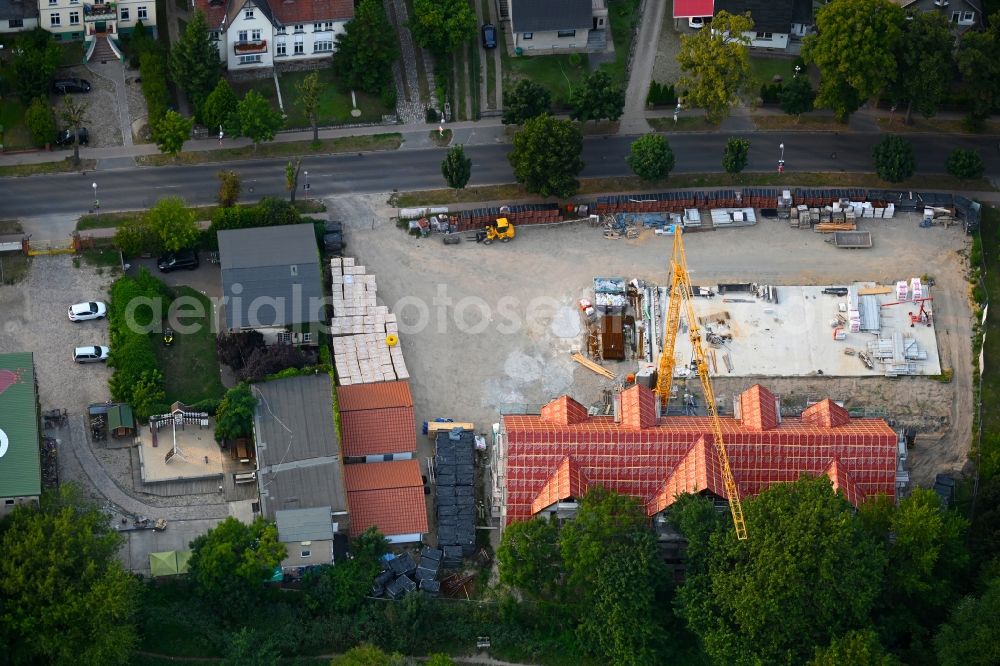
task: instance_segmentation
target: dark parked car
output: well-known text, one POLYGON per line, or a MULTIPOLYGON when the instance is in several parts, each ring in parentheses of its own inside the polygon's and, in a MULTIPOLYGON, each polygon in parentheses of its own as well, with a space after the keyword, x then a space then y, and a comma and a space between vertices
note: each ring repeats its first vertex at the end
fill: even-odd
POLYGON ((483 46, 487 49, 492 49, 497 47, 497 33, 496 28, 491 22, 483 25, 481 29, 483 46))
POLYGON ((157 264, 158 268, 161 272, 169 272, 184 269, 193 270, 199 267, 199 259, 196 251, 192 250, 180 250, 180 251, 160 257, 157 264))
POLYGON ((342 234, 340 233, 329 233, 324 234, 323 241, 325 251, 331 253, 338 254, 342 252, 345 246, 342 234))
POLYGON ((91 86, 90 82, 84 79, 76 78, 66 78, 62 79, 56 79, 53 84, 54 91, 59 94, 76 93, 85 93, 91 91, 91 86))
POLYGON ((54 143, 58 146, 67 146, 75 144, 73 143, 78 141, 80 145, 89 145, 89 131, 85 128, 79 128, 78 132, 75 135, 71 129, 65 129, 59 132, 54 143))

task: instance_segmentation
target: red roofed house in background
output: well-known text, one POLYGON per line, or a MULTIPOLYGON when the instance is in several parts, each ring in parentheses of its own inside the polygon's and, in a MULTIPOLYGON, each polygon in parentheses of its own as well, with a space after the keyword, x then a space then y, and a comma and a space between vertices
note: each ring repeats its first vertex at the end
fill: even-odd
POLYGON ((714 15, 714 0, 674 0, 673 7, 673 15, 674 19, 687 19, 697 17, 710 17, 714 15))
POLYGON ((399 461, 345 466, 344 471, 348 505, 351 518, 350 537, 355 537, 374 525, 393 544, 421 542, 422 535, 428 532, 428 521, 419 462, 415 460, 399 461))
MULTIPOLYGON (((586 408, 565 395, 544 406, 540 415, 502 415, 491 466, 493 478, 493 513, 504 524, 542 514, 565 517, 575 512, 575 502, 594 484, 641 499, 650 517, 666 509, 679 494, 708 492, 727 500, 709 419, 696 416, 656 416, 656 397, 650 390, 637 384, 620 394, 620 416, 588 416, 586 408)), ((776 396, 757 384, 734 400, 735 416, 721 419, 729 460, 741 497, 755 495, 773 484, 793 481, 802 473, 827 476, 838 490, 854 505, 875 494, 895 495, 898 435, 881 419, 853 419, 844 408, 827 399, 808 407, 798 418, 782 417, 776 396)))
POLYGON ((379 462, 397 460, 409 460, 416 450, 416 424, 414 419, 413 402, 408 381, 394 381, 341 386, 337 388, 338 405, 341 416, 341 427, 343 456, 347 462, 379 462))
POLYGON ((269 68, 281 63, 331 57, 334 50, 336 37, 343 32, 345 23, 354 17, 354 0, 194 0, 195 7, 205 13, 211 37, 218 43, 220 59, 232 71, 259 68, 269 68))

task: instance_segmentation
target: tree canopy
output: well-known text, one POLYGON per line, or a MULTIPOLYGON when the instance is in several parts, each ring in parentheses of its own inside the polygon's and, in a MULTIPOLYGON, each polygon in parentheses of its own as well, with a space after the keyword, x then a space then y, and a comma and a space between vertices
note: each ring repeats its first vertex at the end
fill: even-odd
POLYGON ((297 90, 299 94, 299 103, 311 123, 313 131, 313 142, 319 141, 318 132, 318 113, 321 96, 326 86, 320 81, 318 71, 313 71, 307 75, 297 86, 297 90))
POLYGON ((908 16, 904 22, 902 36, 898 43, 895 58, 897 67, 894 81, 890 87, 890 93, 897 104, 905 105, 905 124, 912 124, 912 112, 914 108, 927 117, 933 116, 944 99, 952 79, 954 38, 945 15, 935 12, 917 11, 908 16))
POLYGON ((798 116, 813 109, 815 94, 807 76, 801 75, 794 77, 782 87, 779 98, 781 108, 786 114, 798 116))
POLYGON ((208 25, 204 14, 200 9, 195 11, 181 36, 170 50, 170 68, 173 79, 184 92, 194 108, 196 117, 201 118, 201 111, 207 97, 215 88, 221 76, 221 66, 217 43, 211 39, 208 25))
POLYGON ((272 108, 269 102, 259 93, 255 90, 249 90, 243 99, 238 102, 236 111, 239 127, 239 133, 252 141, 255 147, 261 142, 273 140, 275 134, 283 125, 283 119, 280 112, 272 108))
POLYGON ((983 159, 981 154, 975 150, 955 148, 949 155, 945 163, 945 169, 948 174, 960 179, 974 179, 981 178, 984 172, 985 167, 983 159))
POLYGON ((583 143, 581 131, 570 121, 556 119, 546 114, 525 121, 523 128, 514 136, 512 151, 508 155, 516 180, 530 192, 537 193, 544 197, 553 196, 570 197, 580 188, 576 177, 584 167, 581 157, 583 143))
POLYGON ((968 596, 956 604, 948 622, 941 627, 934 642, 938 659, 941 666, 989 666, 1000 663, 1000 641, 996 641, 996 631, 1000 618, 1000 579, 994 579, 988 583, 986 589, 980 597, 968 596))
POLYGON ((219 440, 233 440, 249 436, 252 432, 254 412, 257 402, 248 384, 241 383, 227 391, 219 405, 216 415, 215 437, 219 440))
POLYGON ((239 120, 237 114, 238 100, 228 81, 224 78, 220 78, 216 86, 207 97, 202 107, 201 114, 202 122, 214 132, 218 127, 231 134, 238 134, 239 120))
POLYGON ((57 131, 54 114, 48 102, 47 97, 36 97, 31 103, 25 113, 24 121, 32 136, 32 141, 36 147, 40 147, 51 143, 55 140, 57 131))
POLYGON ((153 137, 160 151, 174 156, 182 150, 184 142, 190 138, 193 121, 172 110, 168 110, 159 121, 155 123, 153 130, 153 137))
POLYGON ((13 75, 13 82, 22 101, 27 104, 37 97, 48 98, 54 75, 61 61, 62 50, 51 33, 41 27, 37 27, 20 35, 17 42, 19 51, 12 59, 11 67, 13 75))
POLYGON ((159 247, 168 252, 173 252, 194 246, 200 235, 200 230, 194 218, 194 214, 180 197, 173 196, 161 198, 147 211, 144 217, 146 223, 159 239, 159 247))
POLYGON ((345 25, 344 31, 335 38, 337 47, 333 56, 333 70, 348 87, 372 94, 379 94, 386 86, 392 86, 392 63, 400 56, 397 33, 386 16, 381 0, 362 0, 356 7, 354 18, 345 25))
POLYGON ((872 153, 876 172, 880 178, 890 182, 900 182, 910 177, 915 170, 915 160, 911 142, 904 138, 896 135, 887 135, 875 145, 872 153))
POLYGON ((732 137, 727 140, 724 150, 722 165, 727 173, 740 173, 747 165, 750 146, 750 141, 744 138, 732 137))
POLYGON ((304 577, 303 586, 307 605, 315 611, 349 614, 357 610, 371 592, 373 580, 380 570, 380 557, 389 550, 388 543, 384 536, 374 527, 370 527, 353 541, 351 547, 352 558, 339 562, 335 565, 325 565, 304 577))
POLYGON ((72 484, 63 484, 58 491, 43 494, 39 510, 29 506, 18 507, 0 522, 0 645, 6 663, 17 664, 92 665, 127 664, 137 640, 134 617, 138 607, 140 590, 138 581, 120 565, 117 554, 122 542, 121 536, 111 528, 109 519, 72 484))
POLYGON ((962 35, 956 55, 957 63, 965 86, 970 108, 970 117, 975 121, 980 121, 988 116, 1000 103, 1000 12, 996 12, 989 17, 987 31, 968 30, 962 35))
POLYGON ((883 91, 892 80, 896 71, 895 55, 902 35, 904 11, 889 0, 833 0, 820 8, 815 19, 817 34, 808 36, 804 41, 803 56, 807 62, 815 63, 820 70, 821 80, 815 103, 817 107, 832 109, 837 118, 844 121, 867 99, 883 91))
POLYGON ((636 175, 645 180, 660 180, 666 178, 675 165, 675 157, 666 138, 662 134, 650 133, 639 138, 632 142, 629 154, 626 158, 628 165, 636 175))
POLYGON ((429 50, 439 57, 453 52, 461 45, 475 36, 477 25, 476 15, 471 6, 466 0, 413 0, 413 15, 410 19, 409 26, 416 44, 429 50))
POLYGON ((512 85, 505 86, 503 92, 503 110, 502 123, 520 125, 527 120, 550 112, 552 101, 551 94, 547 88, 528 79, 520 79, 512 85))
POLYGON ((618 120, 624 111, 625 97, 625 91, 622 85, 612 80, 611 76, 604 70, 597 70, 587 75, 582 84, 573 88, 570 118, 580 121, 609 119, 607 120, 618 120))
MULTIPOLYGON (((85 103, 77 100, 68 94, 63 97, 63 108, 61 115, 64 122, 71 131, 78 135, 80 128, 87 122, 89 106, 85 103)), ((79 141, 74 140, 73 145, 74 154, 73 159, 74 164, 79 164, 79 141)))
POLYGON ((828 478, 802 478, 793 483, 774 485, 744 504, 747 524, 753 527, 751 539, 739 541, 732 530, 705 521, 698 502, 686 502, 681 511, 696 514, 693 519, 683 515, 676 520, 689 541, 687 580, 677 593, 678 611, 702 640, 706 653, 717 662, 731 664, 802 664, 813 656, 813 646, 821 646, 853 629, 865 628, 881 588, 886 554, 853 516, 853 507, 840 495, 833 492, 828 478))
POLYGON ((750 15, 734 15, 722 10, 714 16, 710 29, 699 30, 694 36, 682 35, 680 52, 676 59, 683 73, 678 86, 687 91, 681 101, 687 107, 705 108, 708 121, 718 123, 727 115, 736 95, 749 78, 750 70, 747 32, 753 31, 754 23, 750 15))
POLYGON ((862 631, 855 630, 832 640, 829 646, 817 647, 813 659, 808 662, 808 666, 844 666, 848 664, 852 666, 901 666, 899 660, 885 652, 874 632, 870 630, 862 631))
POLYGON ((559 531, 556 523, 543 518, 537 518, 532 520, 513 523, 504 529, 501 542, 496 554, 499 565, 500 580, 504 583, 520 590, 525 594, 534 597, 548 598, 552 595, 561 572, 561 564, 559 548, 559 531))
POLYGON ((466 156, 462 145, 457 145, 449 148, 441 165, 442 174, 449 187, 456 189, 464 189, 468 182, 471 176, 471 172, 472 160, 466 156))

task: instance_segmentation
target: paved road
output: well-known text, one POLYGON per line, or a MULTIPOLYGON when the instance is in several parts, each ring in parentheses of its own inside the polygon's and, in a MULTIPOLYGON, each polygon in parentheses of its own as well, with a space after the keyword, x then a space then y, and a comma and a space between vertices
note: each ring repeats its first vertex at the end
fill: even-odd
MULTIPOLYGON (((219 164, 197 166, 144 168, 0 179, 0 207, 6 217, 32 217, 43 214, 78 214, 85 212, 92 198, 91 182, 98 182, 102 210, 126 210, 147 208, 162 196, 179 195, 194 204, 214 203, 218 188, 215 174, 220 168, 219 164)), ((439 167, 445 149, 421 149, 305 158, 302 167, 310 172, 311 194, 317 198, 343 194, 382 192, 395 188, 402 191, 445 187, 439 167)), ((793 183, 795 172, 828 171, 871 172, 871 147, 882 137, 874 134, 794 133, 756 132, 744 134, 752 141, 748 171, 770 171, 776 168, 780 141, 785 143, 786 171, 793 183)), ((944 135, 913 135, 912 139, 919 173, 942 173, 945 156, 956 147, 982 149, 989 175, 1000 173, 1000 153, 996 151, 997 138, 944 135)), ((689 133, 668 136, 678 161, 675 173, 718 172, 721 167, 721 155, 728 135, 689 133)), ((632 136, 586 137, 584 144, 585 177, 607 177, 629 175, 625 159, 632 136)), ((243 179, 243 198, 248 201, 266 195, 285 196, 283 159, 227 163, 227 168, 237 169, 243 179)), ((492 184, 513 182, 512 172, 506 157, 511 147, 507 144, 466 146, 466 153, 473 159, 472 184, 492 184)))

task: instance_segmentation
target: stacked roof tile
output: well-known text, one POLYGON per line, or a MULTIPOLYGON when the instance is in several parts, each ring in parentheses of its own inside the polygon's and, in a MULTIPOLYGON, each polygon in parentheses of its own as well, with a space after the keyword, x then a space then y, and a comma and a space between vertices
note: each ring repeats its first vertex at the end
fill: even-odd
POLYGON ((456 429, 455 431, 438 432, 435 442, 435 477, 437 489, 437 535, 438 545, 445 552, 445 566, 456 566, 462 555, 473 555, 475 542, 475 517, 474 464, 475 436, 473 431, 456 429))
MULTIPOLYGON (((710 420, 706 417, 672 416, 655 418, 655 395, 643 386, 634 386, 621 394, 621 422, 609 416, 579 417, 585 408, 564 395, 543 407, 541 415, 503 415, 506 466, 507 522, 526 519, 554 503, 582 495, 589 486, 598 485, 642 499, 650 516, 668 507, 679 493, 709 491, 726 499, 718 455, 714 445, 710 420)), ((828 476, 839 491, 854 504, 873 494, 895 495, 897 434, 881 419, 852 419, 843 408, 828 400, 811 406, 798 418, 780 417, 775 396, 757 384, 738 398, 739 417, 722 417, 722 430, 731 467, 741 497, 757 494, 774 483, 791 482, 802 473, 828 476)))
POLYGON ((341 430, 344 457, 355 457, 412 452, 416 451, 416 429, 411 392, 408 383, 403 381, 341 386, 337 388, 338 403, 341 416, 341 430))
POLYGON ((428 533, 428 522, 419 463, 415 460, 389 462, 351 465, 345 466, 344 473, 348 505, 351 517, 351 536, 357 536, 373 525, 386 536, 428 533))

